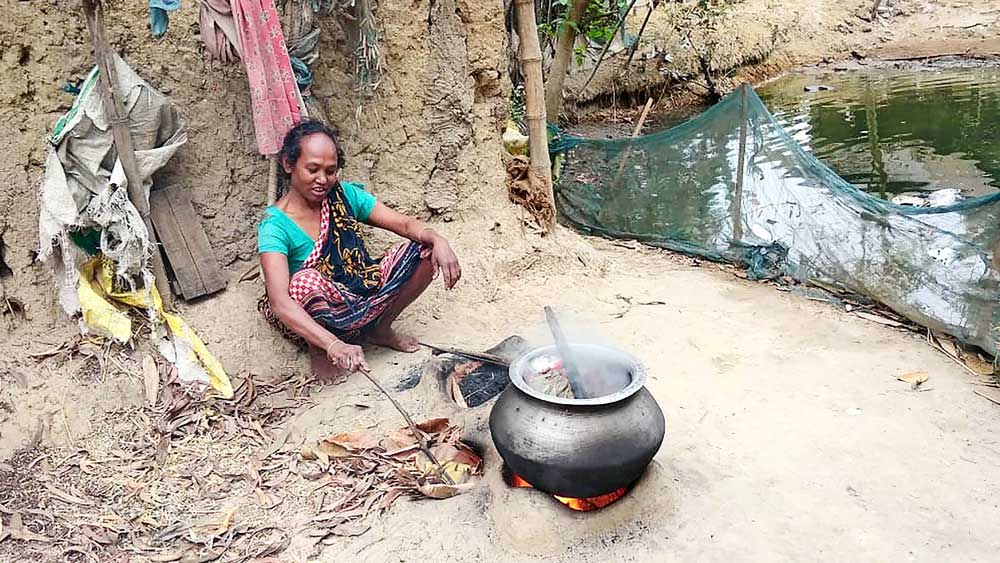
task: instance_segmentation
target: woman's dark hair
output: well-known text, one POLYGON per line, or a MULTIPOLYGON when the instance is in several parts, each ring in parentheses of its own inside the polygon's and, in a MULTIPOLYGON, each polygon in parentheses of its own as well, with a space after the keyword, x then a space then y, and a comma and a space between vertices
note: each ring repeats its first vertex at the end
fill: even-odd
POLYGON ((345 156, 340 144, 337 130, 318 120, 305 120, 296 125, 285 135, 279 155, 282 161, 286 161, 293 167, 301 155, 301 140, 312 134, 322 133, 329 137, 334 144, 336 151, 338 170, 344 167, 345 161, 345 156))

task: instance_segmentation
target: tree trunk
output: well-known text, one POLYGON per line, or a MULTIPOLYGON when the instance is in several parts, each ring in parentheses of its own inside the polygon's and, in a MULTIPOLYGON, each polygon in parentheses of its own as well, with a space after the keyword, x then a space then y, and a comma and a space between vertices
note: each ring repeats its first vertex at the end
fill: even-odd
POLYGON ((552 122, 557 123, 563 107, 563 85, 572 60, 577 31, 588 6, 591 0, 572 0, 572 4, 568 9, 567 17, 557 40, 553 61, 546 86, 546 112, 548 117, 552 122))
MULTIPOLYGON (((519 57, 525 81, 526 117, 529 139, 530 172, 543 182, 546 200, 554 212, 555 205, 551 173, 551 163, 548 150, 546 121, 545 94, 542 73, 542 62, 535 16, 534 0, 515 0, 518 33, 520 40, 519 57)), ((546 226, 550 232, 554 226, 554 213, 546 226)))

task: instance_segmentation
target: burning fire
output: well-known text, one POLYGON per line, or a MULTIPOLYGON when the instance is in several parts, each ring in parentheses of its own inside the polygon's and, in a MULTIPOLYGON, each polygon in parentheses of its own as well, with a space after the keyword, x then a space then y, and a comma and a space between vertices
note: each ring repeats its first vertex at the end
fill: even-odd
MULTIPOLYGON (((574 498, 551 495, 557 500, 573 510, 578 511, 589 511, 603 508, 611 504, 623 496, 628 492, 628 487, 624 487, 608 493, 594 497, 582 498, 574 498)), ((512 473, 510 479, 510 485, 516 488, 535 488, 530 483, 518 475, 512 473)))

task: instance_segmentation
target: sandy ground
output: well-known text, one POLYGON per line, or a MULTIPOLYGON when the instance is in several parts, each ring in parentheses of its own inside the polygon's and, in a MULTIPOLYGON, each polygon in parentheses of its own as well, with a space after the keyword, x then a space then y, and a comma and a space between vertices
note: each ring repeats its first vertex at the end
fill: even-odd
MULTIPOLYGON (((491 404, 461 412, 427 376, 415 389, 398 394, 417 419, 444 415, 466 423, 470 441, 484 447, 486 476, 473 492, 443 501, 400 501, 359 538, 338 538, 320 551, 306 535, 316 499, 295 476, 267 493, 284 501, 271 515, 241 505, 238 519, 279 522, 293 539, 280 561, 415 561, 440 559, 490 561, 750 561, 837 560, 989 561, 1000 547, 999 485, 988 477, 1000 466, 1000 448, 995 430, 1000 408, 974 394, 973 390, 995 391, 926 344, 921 336, 870 323, 821 303, 736 278, 716 266, 652 251, 635 251, 594 240, 599 267, 574 270, 571 276, 537 262, 507 283, 494 301, 469 303, 460 293, 447 300, 438 291, 403 320, 405 327, 436 343, 485 349, 513 333, 544 343, 541 308, 550 304, 567 317, 570 335, 617 345, 637 355, 649 369, 648 387, 666 413, 667 437, 649 473, 629 495, 608 509, 590 514, 571 513, 540 492, 507 489, 484 425, 491 404), (918 392, 895 377, 914 371, 928 371, 930 378, 918 392)), ((343 384, 319 389, 284 421, 265 430, 275 436, 287 429, 286 461, 296 457, 297 446, 337 432, 366 427, 389 430, 401 421, 360 376, 343 384)), ((199 485, 198 506, 170 513, 183 522, 253 498, 238 478, 199 485)), ((249 460, 264 447, 205 435, 178 443, 176 451, 201 447, 199 455, 216 469, 249 460)), ((120 416, 118 429, 103 422, 73 445, 48 449, 49 460, 88 454, 92 467, 125 440, 120 416)), ((397 382, 421 357, 370 350, 374 373, 386 384, 397 382)), ((189 466, 169 461, 158 478, 164 492, 189 466)), ((0 541, 0 557, 49 552, 0 541)), ((280 348, 267 351, 289 363, 284 371, 305 370, 305 358, 285 355, 280 348)), ((125 504, 158 518, 153 502, 141 496, 125 504)), ((57 513, 76 508, 49 497, 38 504, 57 513)), ((99 499, 104 484, 76 488, 99 499)), ((174 500, 180 507, 191 494, 178 489, 174 500)), ((573 236, 564 232, 562 243, 578 248, 573 236)), ((134 379, 124 383, 139 395, 141 384, 134 379)), ((268 346, 267 337, 253 337, 250 344, 268 346)), ((163 551, 145 552, 163 557, 177 544, 168 544, 163 551)), ((118 505, 103 518, 128 513, 118 505)), ((273 374, 268 365, 258 365, 255 373, 273 374)))
MULTIPOLYGON (((650 369, 648 387, 665 411, 668 437, 655 460, 659 467, 625 505, 598 514, 570 515, 543 497, 529 507, 520 492, 493 494, 492 502, 471 498, 454 499, 474 521, 463 524, 458 559, 529 560, 524 551, 564 560, 676 561, 909 560, 987 561, 1000 549, 997 497, 1000 487, 987 476, 1000 465, 1000 446, 994 429, 1000 410, 973 394, 974 378, 917 338, 838 313, 827 306, 732 278, 710 266, 695 267, 636 252, 613 260, 606 277, 571 282, 556 276, 527 279, 517 294, 481 311, 495 321, 491 332, 475 334, 482 346, 533 324, 546 303, 577 314, 577 331, 635 352, 650 369), (914 391, 895 377, 919 369, 931 373, 926 390, 914 391), (636 302, 665 301, 667 305, 635 306, 620 318, 623 296, 636 302)), ((435 541, 411 547, 397 537, 397 523, 408 519, 401 513, 386 519, 385 539, 366 552, 375 561, 406 548, 406 561, 434 557, 435 541)), ((451 339, 448 325, 427 327, 436 338, 451 339)), ((422 504, 404 509, 414 514, 424 509, 422 504)), ((434 523, 433 515, 416 518, 434 523)))

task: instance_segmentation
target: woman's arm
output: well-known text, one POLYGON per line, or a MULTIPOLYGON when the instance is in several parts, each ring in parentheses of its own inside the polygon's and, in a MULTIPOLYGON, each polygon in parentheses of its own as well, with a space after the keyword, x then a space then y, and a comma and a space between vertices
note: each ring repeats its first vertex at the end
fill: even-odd
POLYGON ((359 367, 367 370, 368 366, 360 347, 350 345, 341 341, 315 321, 289 294, 290 277, 287 256, 278 252, 266 252, 259 254, 265 280, 265 286, 272 311, 282 323, 310 344, 325 351, 330 360, 347 369, 353 370, 359 367))
POLYGON ((376 202, 374 207, 366 222, 373 226, 388 230, 400 236, 431 248, 431 255, 432 265, 436 276, 439 271, 443 274, 446 289, 452 289, 461 277, 461 268, 457 258, 446 239, 418 219, 398 212, 380 202, 376 202))

